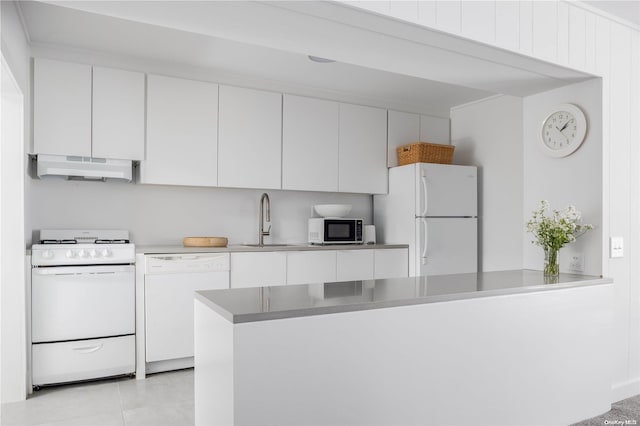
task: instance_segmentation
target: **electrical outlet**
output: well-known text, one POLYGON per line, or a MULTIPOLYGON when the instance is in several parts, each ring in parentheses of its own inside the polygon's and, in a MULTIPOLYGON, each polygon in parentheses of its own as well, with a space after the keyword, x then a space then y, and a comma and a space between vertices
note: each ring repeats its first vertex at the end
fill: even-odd
POLYGON ((568 270, 576 272, 584 272, 584 256, 585 255, 577 253, 579 254, 572 254, 570 257, 569 261, 568 270))
POLYGON ((623 237, 610 237, 610 258, 620 258, 624 257, 624 241, 623 237))

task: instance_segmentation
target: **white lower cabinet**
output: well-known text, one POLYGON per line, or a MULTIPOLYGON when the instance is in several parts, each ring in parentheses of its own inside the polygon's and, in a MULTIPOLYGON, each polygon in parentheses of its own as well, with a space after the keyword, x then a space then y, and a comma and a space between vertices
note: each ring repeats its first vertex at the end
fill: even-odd
POLYGON ((81 340, 52 343, 40 343, 32 345, 32 361, 33 385, 39 385, 74 381, 132 373, 135 369, 135 335, 97 339, 81 340))
POLYGON ((374 250, 370 249, 359 249, 357 250, 341 250, 337 251, 337 281, 368 280, 373 279, 374 275, 374 250))
POLYGON ((376 249, 374 254, 375 258, 374 263, 374 279, 380 279, 389 278, 408 277, 408 249, 404 248, 398 249, 376 249))
POLYGON ((231 253, 231 270, 230 274, 231 288, 241 288, 282 285, 286 285, 287 263, 287 252, 282 251, 280 252, 253 252, 231 253))
POLYGON ((288 252, 287 257, 287 284, 298 284, 317 283, 332 282, 336 281, 336 251, 332 250, 323 250, 321 251, 302 251, 288 252))
POLYGON ((368 280, 376 278, 408 277, 408 249, 358 249, 345 250, 326 250, 231 253, 231 288, 238 288, 287 285, 361 280, 368 280))

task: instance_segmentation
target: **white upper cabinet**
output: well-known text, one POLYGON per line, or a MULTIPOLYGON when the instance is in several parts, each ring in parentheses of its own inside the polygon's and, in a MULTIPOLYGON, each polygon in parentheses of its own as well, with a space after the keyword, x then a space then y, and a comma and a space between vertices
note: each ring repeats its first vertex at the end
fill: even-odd
POLYGON ((66 155, 102 158, 140 160, 144 158, 145 77, 143 73, 79 64, 62 62, 36 58, 34 62, 34 153, 41 154, 66 155))
POLYGON ((396 148, 403 145, 420 141, 420 115, 417 114, 388 110, 388 146, 387 163, 388 167, 393 167, 398 166, 397 153, 396 148))
POLYGON ((387 193, 387 111, 383 109, 349 104, 340 104, 339 135, 339 192, 366 193, 387 193))
POLYGON ((34 153, 60 155, 83 156, 87 157, 91 156, 91 87, 92 71, 90 65, 76 64, 37 58, 34 60, 33 105, 34 123, 33 129, 34 153))
POLYGON ((220 86, 219 121, 219 174, 218 185, 226 187, 281 189, 281 171, 282 103, 282 94, 229 86, 220 86))
POLYGON ((336 102, 284 94, 283 102, 282 167, 283 189, 338 192, 338 153, 339 131, 339 104, 336 102))
POLYGON ((137 160, 144 160, 145 75, 141 73, 100 67, 93 67, 93 104, 92 127, 92 157, 137 160))
POLYGON ((147 75, 147 133, 146 156, 140 167, 140 183, 205 186, 217 186, 217 178, 218 84, 153 75, 147 75))

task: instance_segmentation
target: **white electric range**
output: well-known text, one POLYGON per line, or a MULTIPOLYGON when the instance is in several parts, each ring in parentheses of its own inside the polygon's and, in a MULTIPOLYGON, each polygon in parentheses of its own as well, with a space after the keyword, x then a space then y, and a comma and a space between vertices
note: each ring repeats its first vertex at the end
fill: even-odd
POLYGON ((32 383, 35 389, 45 385, 135 373, 135 246, 130 243, 128 230, 41 230, 39 243, 32 246, 31 336, 32 350, 32 383))

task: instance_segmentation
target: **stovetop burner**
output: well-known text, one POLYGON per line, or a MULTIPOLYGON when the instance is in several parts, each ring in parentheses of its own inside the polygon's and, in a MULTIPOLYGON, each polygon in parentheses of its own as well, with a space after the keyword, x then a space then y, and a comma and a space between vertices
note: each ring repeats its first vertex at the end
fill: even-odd
POLYGON ((129 232, 125 230, 82 230, 72 229, 70 230, 40 230, 39 243, 45 245, 91 244, 98 244, 102 245, 115 244, 130 244, 129 232))
POLYGON ((63 244, 77 244, 81 243, 88 244, 129 244, 131 240, 125 239, 100 239, 80 241, 73 239, 55 240, 51 239, 40 240, 40 244, 45 244, 49 245, 58 244, 58 245, 63 244))
POLYGON ((57 240, 47 239, 45 240, 41 240, 40 243, 43 244, 76 244, 78 243, 77 240, 73 239, 57 240))

